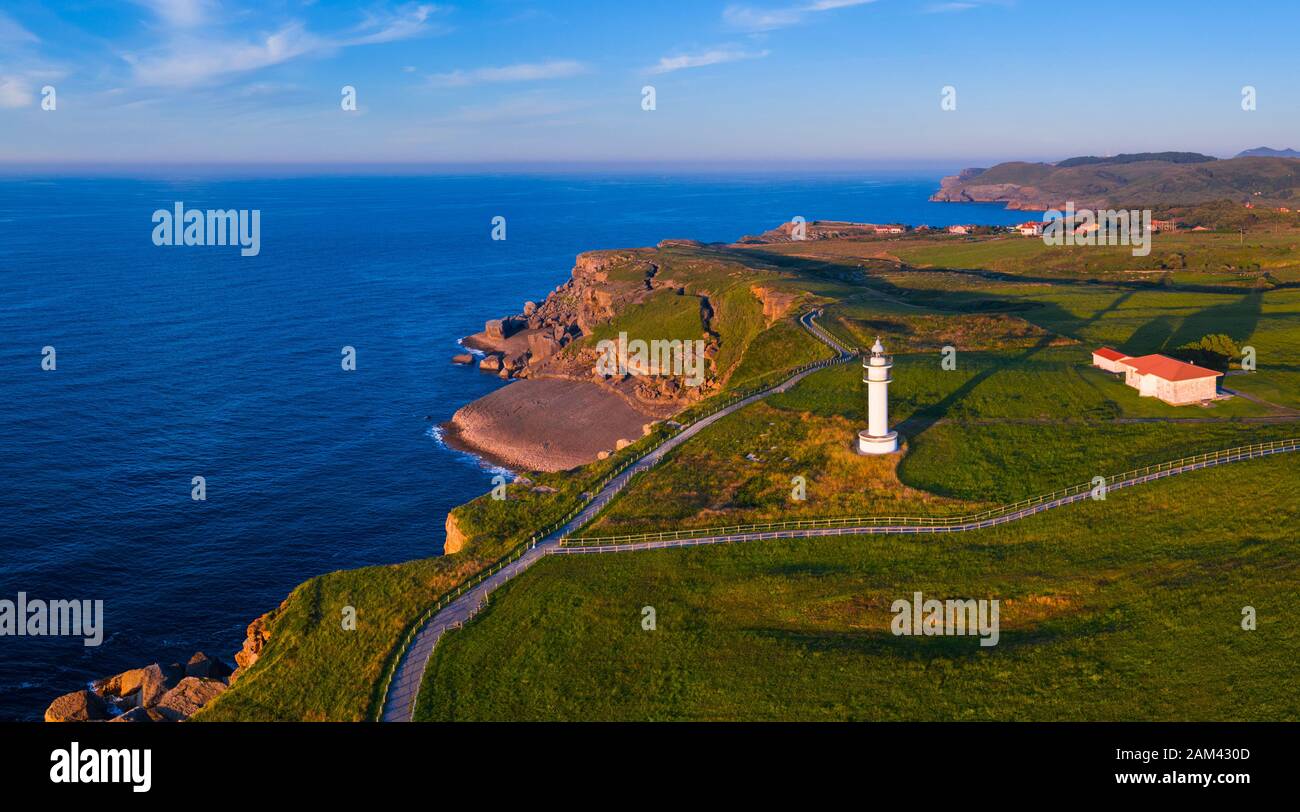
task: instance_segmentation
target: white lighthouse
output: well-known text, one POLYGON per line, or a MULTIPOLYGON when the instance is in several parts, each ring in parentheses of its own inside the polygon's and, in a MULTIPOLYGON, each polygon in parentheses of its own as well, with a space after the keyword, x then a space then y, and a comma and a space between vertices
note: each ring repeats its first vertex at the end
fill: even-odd
POLYGON ((878 337, 871 349, 871 355, 863 358, 863 381, 867 388, 868 428, 858 433, 858 452, 865 454, 889 454, 898 450, 898 434, 888 428, 888 386, 891 381, 892 357, 885 355, 884 348, 878 337))

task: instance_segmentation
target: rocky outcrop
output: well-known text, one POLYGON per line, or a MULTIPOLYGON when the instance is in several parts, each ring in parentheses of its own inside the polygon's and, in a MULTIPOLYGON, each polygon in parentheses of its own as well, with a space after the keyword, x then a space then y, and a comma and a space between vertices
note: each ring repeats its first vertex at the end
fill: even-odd
POLYGON ((44 713, 44 721, 49 722, 96 721, 108 718, 106 706, 102 699, 91 691, 82 689, 59 697, 53 701, 44 713))
MULTIPOLYGON (((66 694, 53 701, 45 713, 45 721, 176 721, 185 719, 225 689, 232 673, 226 663, 197 651, 184 667, 176 662, 166 666, 155 663, 143 668, 133 669, 93 682, 90 689, 66 694)), ((250 636, 261 619, 250 626, 250 636)))
POLYGON ((265 646, 271 637, 270 624, 276 613, 272 612, 257 618, 246 628, 246 638, 240 651, 235 654, 235 659, 237 666, 230 679, 232 684, 238 679, 241 674, 257 662, 265 646))
POLYGON ((467 541, 466 537, 460 528, 454 513, 449 512, 445 520, 446 540, 444 546, 443 554, 448 555, 456 553, 463 549, 467 541))
POLYGON ((791 309, 799 297, 795 292, 781 291, 765 286, 753 285, 751 290, 755 296, 762 304, 764 317, 768 326, 783 318, 791 309))
POLYGON ((171 664, 165 668, 156 663, 144 668, 130 670, 106 679, 95 682, 92 686, 92 691, 119 706, 151 706, 157 703, 164 693, 184 676, 184 669, 178 664, 171 664))
POLYGON ((201 652, 195 653, 187 663, 185 669, 185 675, 189 677, 198 677, 208 679, 223 679, 229 677, 232 673, 231 669, 224 663, 201 652))
POLYGON ((586 252, 577 257, 569 280, 556 288, 541 302, 526 301, 520 314, 488 321, 483 332, 466 337, 463 344, 490 354, 478 364, 480 369, 507 377, 531 377, 547 373, 566 378, 574 373, 573 364, 553 363, 569 343, 591 332, 594 327, 612 318, 626 306, 643 300, 662 285, 657 278, 659 267, 652 261, 653 253, 647 249, 586 252))
POLYGON ((187 719, 209 702, 226 690, 228 684, 221 680, 187 676, 161 698, 154 709, 166 719, 170 721, 182 721, 187 719))

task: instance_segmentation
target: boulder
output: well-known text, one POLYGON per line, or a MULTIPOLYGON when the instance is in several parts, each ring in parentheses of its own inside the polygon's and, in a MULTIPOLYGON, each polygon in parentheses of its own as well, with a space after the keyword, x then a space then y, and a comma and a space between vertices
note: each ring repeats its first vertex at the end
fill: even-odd
POLYGON ((469 365, 473 363, 473 355, 469 353, 460 353, 462 354, 457 354, 452 357, 452 362, 461 365, 469 365))
POLYGON ((540 332, 536 332, 527 335, 527 343, 528 351, 534 360, 541 360, 549 357, 560 349, 560 342, 551 335, 540 332))
MULTIPOLYGON (((217 680, 229 677, 232 670, 223 662, 200 651, 195 653, 187 663, 185 669, 185 676, 217 680)), ((142 702, 146 706, 152 703, 142 702)))
POLYGON ((513 373, 521 369, 528 364, 529 356, 527 350, 509 354, 503 357, 501 362, 503 370, 508 372, 513 373))
POLYGON ((508 338, 520 329, 523 321, 513 316, 505 318, 486 321, 484 332, 492 339, 497 340, 508 338))
POLYGON ((109 720, 111 722, 159 722, 170 721, 160 712, 154 708, 145 708, 137 706, 109 720))
POLYGON ((108 717, 105 703, 96 693, 83 689, 56 698, 45 711, 44 718, 45 722, 65 722, 102 720, 108 717))
POLYGON ((180 721, 188 718, 227 689, 226 684, 218 680, 187 676, 178 683, 176 687, 167 692, 157 704, 156 709, 164 718, 173 721, 180 721))
POLYGON ((525 301, 523 308, 523 316, 531 316, 537 310, 537 304, 532 301, 525 301))
POLYGON ((169 689, 175 685, 184 674, 173 673, 171 680, 159 664, 153 664, 142 669, 138 669, 124 673, 122 681, 122 693, 118 695, 130 699, 131 704, 147 707, 155 705, 169 689))
POLYGON ((156 663, 144 668, 134 669, 94 682, 91 690, 102 698, 115 704, 132 706, 137 705, 147 707, 156 703, 166 691, 173 687, 185 674, 185 668, 175 662, 165 667, 156 663))
POLYGON ((633 441, 626 439, 620 439, 616 441, 615 446, 616 450, 621 450, 632 444, 633 441))
POLYGON ((501 361, 501 356, 497 354, 492 354, 484 357, 479 363, 479 367, 481 370, 494 372, 500 370, 502 366, 501 361))

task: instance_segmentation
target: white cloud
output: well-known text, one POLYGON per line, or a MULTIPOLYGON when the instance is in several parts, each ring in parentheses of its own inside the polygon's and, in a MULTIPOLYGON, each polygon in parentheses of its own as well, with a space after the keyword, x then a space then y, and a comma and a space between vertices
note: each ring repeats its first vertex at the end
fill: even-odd
POLYGON ((124 59, 132 65, 137 83, 150 86, 191 87, 222 77, 276 65, 314 51, 328 47, 328 43, 310 34, 300 24, 294 23, 280 30, 250 42, 222 42, 210 40, 186 39, 175 41, 164 53, 142 57, 125 54, 124 59))
POLYGON ((725 8, 723 14, 724 21, 732 27, 748 31, 768 31, 800 24, 808 15, 828 11, 873 3, 876 0, 816 0, 810 4, 772 8, 758 8, 750 6, 730 5, 725 8))
POLYGON ((208 34, 202 37, 179 32, 157 51, 145 54, 124 54, 122 58, 131 65, 138 85, 160 87, 192 87, 216 82, 232 76, 262 69, 315 53, 323 53, 349 47, 382 43, 410 38, 431 31, 430 16, 439 8, 431 4, 402 6, 397 12, 384 14, 371 13, 361 25, 346 35, 322 36, 311 33, 299 22, 288 23, 272 33, 259 35, 251 40, 221 39, 208 34))
POLYGON ((384 43, 406 39, 427 33, 431 16, 436 12, 441 11, 440 7, 430 4, 407 4, 394 13, 367 12, 366 20, 358 29, 358 35, 342 44, 351 45, 360 45, 384 43))
POLYGON ((192 28, 201 25, 208 20, 211 7, 210 0, 136 0, 139 4, 148 8, 169 25, 178 28, 192 28))
POLYGON ((750 52, 732 48, 719 48, 695 54, 686 54, 661 58, 657 64, 648 68, 647 72, 655 74, 662 74, 684 69, 696 68, 736 61, 762 58, 768 55, 769 51, 750 52))
POLYGON ((438 87, 460 87, 488 83, 536 81, 566 78, 586 73, 589 69, 580 62, 572 60, 558 60, 539 63, 520 63, 512 65, 464 70, 458 70, 429 76, 430 83, 438 87))
POLYGON ((0 76, 0 108, 12 109, 30 106, 35 102, 31 87, 25 79, 15 76, 0 76))

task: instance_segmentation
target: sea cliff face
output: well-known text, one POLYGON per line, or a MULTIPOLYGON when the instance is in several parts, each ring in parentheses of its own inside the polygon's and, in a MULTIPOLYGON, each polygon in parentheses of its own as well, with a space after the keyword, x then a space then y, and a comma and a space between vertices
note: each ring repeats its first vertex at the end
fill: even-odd
MULTIPOLYGON (((1043 210, 1052 207, 1046 194, 1038 188, 1007 183, 981 184, 964 178, 964 174, 944 177, 941 181, 940 190, 931 196, 930 200, 937 202, 972 202, 983 203, 998 202, 1006 204, 1006 208, 1014 210, 1020 209, 1043 210)), ((981 170, 965 170, 969 172, 981 170)))
MULTIPOLYGON (((462 344, 485 353, 478 367, 504 378, 560 378, 575 381, 594 382, 616 393, 634 407, 660 417, 717 391, 717 382, 711 379, 700 386, 686 387, 672 376, 634 376, 615 379, 595 373, 598 354, 594 347, 568 348, 574 343, 631 308, 667 291, 686 296, 685 288, 663 271, 655 248, 585 252, 577 257, 570 279, 550 292, 541 303, 525 302, 521 312, 488 321, 483 331, 462 339, 462 344)), ((712 311, 707 295, 698 295, 702 333, 679 338, 705 340, 705 357, 711 365, 718 348, 718 339, 708 330, 712 311)), ((667 241, 658 247, 699 245, 688 241, 667 241)))

